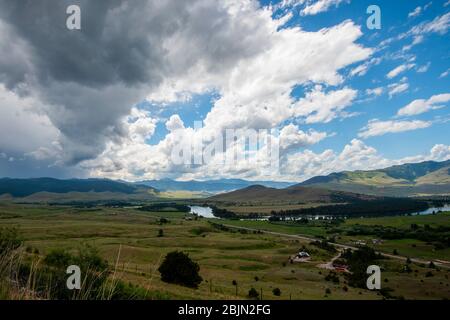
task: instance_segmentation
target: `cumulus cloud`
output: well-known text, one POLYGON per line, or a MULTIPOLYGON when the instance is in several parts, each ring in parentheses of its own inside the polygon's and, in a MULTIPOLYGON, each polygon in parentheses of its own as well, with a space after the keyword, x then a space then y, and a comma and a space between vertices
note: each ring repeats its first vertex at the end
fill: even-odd
POLYGON ((406 106, 402 108, 398 111, 397 115, 402 116, 409 116, 424 113, 431 110, 438 109, 444 106, 440 104, 447 103, 450 99, 450 93, 435 95, 426 100, 424 99, 418 99, 413 101, 406 106))
MULTIPOLYGON (((62 163, 73 165, 96 158, 107 150, 111 153, 111 144, 119 144, 128 139, 130 129, 122 120, 130 115, 132 107, 144 98, 161 103, 188 99, 191 94, 215 91, 219 96, 205 120, 205 130, 214 133, 231 127, 272 128, 292 116, 294 102, 290 94, 292 87, 310 82, 338 86, 343 80, 339 70, 353 63, 367 59, 373 51, 355 43, 362 34, 360 28, 350 21, 315 32, 307 32, 298 27, 281 28, 287 18, 274 19, 270 8, 261 6, 257 1, 225 1, 218 3, 202 0, 190 2, 176 1, 122 1, 114 0, 106 2, 78 1, 83 15, 81 31, 68 31, 65 26, 65 9, 72 1, 44 1, 38 2, 2 2, 0 9, 0 48, 6 48, 0 58, 0 80, 8 89, 31 98, 42 104, 42 111, 59 133, 57 139, 62 163)), ((42 145, 37 157, 51 154, 49 147, 42 145)), ((137 125, 140 130, 150 130, 149 124, 137 125)), ((338 114, 334 114, 323 118, 327 121, 338 114)))
POLYGON ((290 124, 281 129, 279 134, 280 146, 281 152, 283 153, 290 150, 311 145, 315 144, 327 137, 327 134, 323 132, 319 132, 312 130, 306 133, 304 131, 300 130, 298 126, 290 124))
POLYGON ((295 106, 295 115, 298 116, 305 117, 305 123, 316 123, 320 122, 325 123, 329 122, 338 117, 345 115, 344 109, 352 104, 352 102, 357 95, 357 91, 349 88, 327 92, 323 91, 321 86, 316 86, 312 91, 307 93, 306 96, 298 101, 295 106))
POLYGON ((326 150, 321 153, 315 153, 310 150, 306 150, 291 155, 282 170, 286 173, 285 180, 289 177, 299 182, 318 175, 326 175, 334 172, 345 171, 378 169, 390 166, 413 162, 430 161, 443 161, 450 158, 450 146, 441 144, 433 146, 429 153, 397 159, 389 159, 382 156, 375 148, 368 146, 362 141, 358 139, 353 139, 350 143, 346 145, 339 154, 330 149, 326 150))
POLYGON ((394 120, 382 121, 375 119, 368 121, 368 125, 361 129, 357 136, 363 138, 367 138, 371 137, 384 135, 388 133, 396 133, 414 130, 429 127, 432 123, 428 121, 414 120, 410 121, 402 120, 394 120))

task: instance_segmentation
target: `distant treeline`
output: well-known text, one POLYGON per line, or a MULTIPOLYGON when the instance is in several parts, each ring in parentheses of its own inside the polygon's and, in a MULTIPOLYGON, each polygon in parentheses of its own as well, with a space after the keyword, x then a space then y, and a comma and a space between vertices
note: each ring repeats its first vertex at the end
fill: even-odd
POLYGON ((290 210, 281 210, 276 212, 272 212, 272 215, 277 216, 313 215, 340 215, 345 216, 378 215, 401 214, 407 214, 425 210, 429 207, 427 202, 418 200, 402 198, 385 198, 385 199, 366 201, 358 201, 353 203, 338 205, 328 205, 310 208, 302 208, 290 210))
POLYGON ((180 212, 190 212, 190 207, 186 205, 175 203, 156 203, 152 204, 140 207, 138 210, 143 211, 150 211, 154 212, 167 211, 172 210, 180 212))
POLYGON ((436 249, 444 249, 450 247, 450 227, 446 226, 439 226, 434 228, 428 225, 420 226, 412 223, 409 229, 401 229, 392 227, 376 226, 355 225, 345 233, 350 236, 368 235, 387 240, 406 239, 416 239, 428 243, 433 243, 436 249))
POLYGON ((226 209, 222 209, 215 206, 210 205, 210 207, 212 210, 213 215, 216 217, 226 219, 236 219, 240 217, 233 212, 226 209))

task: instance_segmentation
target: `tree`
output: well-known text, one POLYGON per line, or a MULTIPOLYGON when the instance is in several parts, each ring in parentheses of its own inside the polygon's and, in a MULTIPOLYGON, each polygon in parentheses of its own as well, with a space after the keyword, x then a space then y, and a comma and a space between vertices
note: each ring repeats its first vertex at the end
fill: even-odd
POLYGON ((281 290, 278 288, 274 288, 273 291, 272 291, 275 296, 280 296, 281 294, 281 290))
POLYGON ((256 289, 252 287, 249 291, 248 296, 248 297, 253 299, 257 299, 259 298, 259 294, 257 290, 256 289))
POLYGON ((158 270, 161 274, 161 278, 164 282, 177 284, 193 288, 198 288, 198 286, 203 280, 199 273, 200 268, 198 264, 190 259, 188 255, 182 252, 174 251, 167 254, 164 260, 160 266, 158 270))

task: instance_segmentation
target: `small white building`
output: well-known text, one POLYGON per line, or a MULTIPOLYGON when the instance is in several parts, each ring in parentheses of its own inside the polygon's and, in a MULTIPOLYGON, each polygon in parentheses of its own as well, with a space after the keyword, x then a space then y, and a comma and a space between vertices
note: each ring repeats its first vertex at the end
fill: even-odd
POLYGON ((297 256, 300 258, 309 258, 310 256, 310 254, 304 251, 300 251, 297 256))

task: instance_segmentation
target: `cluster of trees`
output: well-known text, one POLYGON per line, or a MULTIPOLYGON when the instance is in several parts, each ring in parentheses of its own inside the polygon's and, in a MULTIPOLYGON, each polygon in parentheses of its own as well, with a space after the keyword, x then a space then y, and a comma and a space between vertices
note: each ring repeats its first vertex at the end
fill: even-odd
POLYGON ((450 227, 446 226, 439 226, 434 228, 428 225, 420 226, 412 223, 409 229, 402 229, 393 227, 375 226, 356 225, 346 232, 348 236, 367 235, 373 235, 379 238, 388 240, 403 239, 414 239, 435 244, 436 249, 442 249, 450 247, 450 227))
POLYGON ((348 284, 353 287, 366 288, 367 274, 366 275, 367 267, 370 265, 376 264, 375 261, 382 258, 382 256, 378 254, 371 247, 364 246, 353 252, 350 248, 343 251, 339 258, 340 263, 344 263, 347 264, 351 273, 345 274, 348 279, 348 284))
POLYGON ((210 206, 215 217, 227 219, 236 219, 239 217, 235 213, 226 209, 219 208, 215 206, 210 206))
POLYGON ((399 198, 383 198, 383 199, 364 201, 356 201, 348 204, 328 205, 321 206, 310 208, 302 208, 290 210, 282 210, 275 213, 274 216, 285 216, 308 215, 325 215, 350 216, 373 215, 405 214, 412 213, 424 210, 428 208, 428 202, 411 199, 399 198))
POLYGON ((190 212, 190 207, 186 205, 174 203, 155 203, 153 204, 152 204, 140 207, 138 210, 142 211, 159 212, 163 211, 172 210, 180 212, 190 212))

